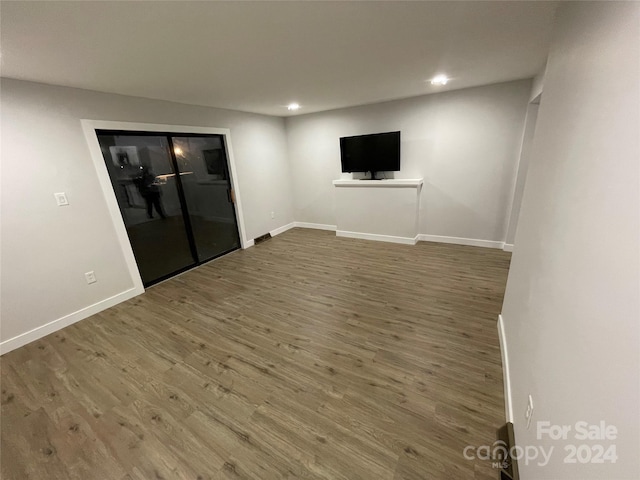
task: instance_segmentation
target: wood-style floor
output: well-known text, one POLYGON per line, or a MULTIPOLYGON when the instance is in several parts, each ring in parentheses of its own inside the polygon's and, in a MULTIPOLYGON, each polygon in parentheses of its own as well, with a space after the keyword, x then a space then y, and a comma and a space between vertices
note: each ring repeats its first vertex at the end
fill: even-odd
POLYGON ((236 252, 151 288, 140 296, 3 356, 2 363, 1 471, 3 480, 44 479, 258 479, 341 479, 345 480, 496 479, 499 473, 486 462, 464 460, 463 447, 491 444, 504 418, 502 374, 496 325, 511 255, 497 250, 430 243, 408 246, 335 237, 331 232, 295 229, 245 251, 236 252))

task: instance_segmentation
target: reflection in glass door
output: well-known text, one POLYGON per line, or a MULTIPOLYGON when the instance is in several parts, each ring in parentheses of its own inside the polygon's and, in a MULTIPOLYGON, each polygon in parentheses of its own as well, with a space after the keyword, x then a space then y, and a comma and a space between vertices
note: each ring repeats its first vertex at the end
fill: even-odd
POLYGON ((202 258, 212 258, 240 247, 239 239, 223 137, 219 136, 209 136, 205 137, 172 137, 173 148, 180 171, 183 172, 182 181, 192 231, 198 255, 202 258))
POLYGON ((173 138, 168 135, 155 133, 98 131, 98 138, 110 178, 144 284, 148 286, 201 263, 233 250, 240 246, 223 136, 183 135, 173 138))

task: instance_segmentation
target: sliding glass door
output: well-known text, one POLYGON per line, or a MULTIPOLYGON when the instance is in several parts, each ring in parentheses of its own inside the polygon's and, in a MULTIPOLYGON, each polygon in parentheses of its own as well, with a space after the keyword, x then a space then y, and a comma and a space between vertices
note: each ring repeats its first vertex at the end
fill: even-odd
POLYGON ((240 247, 224 139, 222 135, 175 135, 141 132, 97 131, 98 138, 110 178, 144 284, 148 286, 194 266, 240 247))
POLYGON ((205 258, 211 258, 233 249, 239 248, 238 230, 230 185, 227 157, 222 136, 192 137, 171 137, 178 165, 181 171, 190 173, 181 177, 193 237, 199 255, 205 258))

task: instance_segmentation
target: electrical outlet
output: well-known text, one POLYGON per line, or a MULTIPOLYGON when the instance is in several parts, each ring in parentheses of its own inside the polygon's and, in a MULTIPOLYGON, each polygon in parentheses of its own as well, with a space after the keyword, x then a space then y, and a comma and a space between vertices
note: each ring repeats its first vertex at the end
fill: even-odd
POLYGON ((528 398, 527 408, 526 409, 525 416, 527 423, 527 429, 529 428, 532 420, 533 411, 534 409, 533 404, 533 400, 531 395, 529 395, 528 398))
POLYGON ((271 219, 274 219, 275 217, 275 212, 272 211, 271 214, 271 219))
POLYGON ((69 202, 64 192, 60 192, 58 193, 54 193, 54 196, 56 200, 57 206, 68 206, 69 202))
POLYGON ((85 273, 85 277, 88 284, 92 284, 97 282, 97 280, 93 271, 90 271, 85 273))

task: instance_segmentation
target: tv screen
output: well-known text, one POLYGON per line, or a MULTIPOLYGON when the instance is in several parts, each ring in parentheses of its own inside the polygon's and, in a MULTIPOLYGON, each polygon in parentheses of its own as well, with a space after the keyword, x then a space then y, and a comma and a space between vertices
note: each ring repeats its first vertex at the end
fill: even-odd
POLYGON ((347 137, 340 138, 341 160, 343 172, 372 172, 373 177, 375 172, 384 171, 400 171, 400 131, 347 137))

